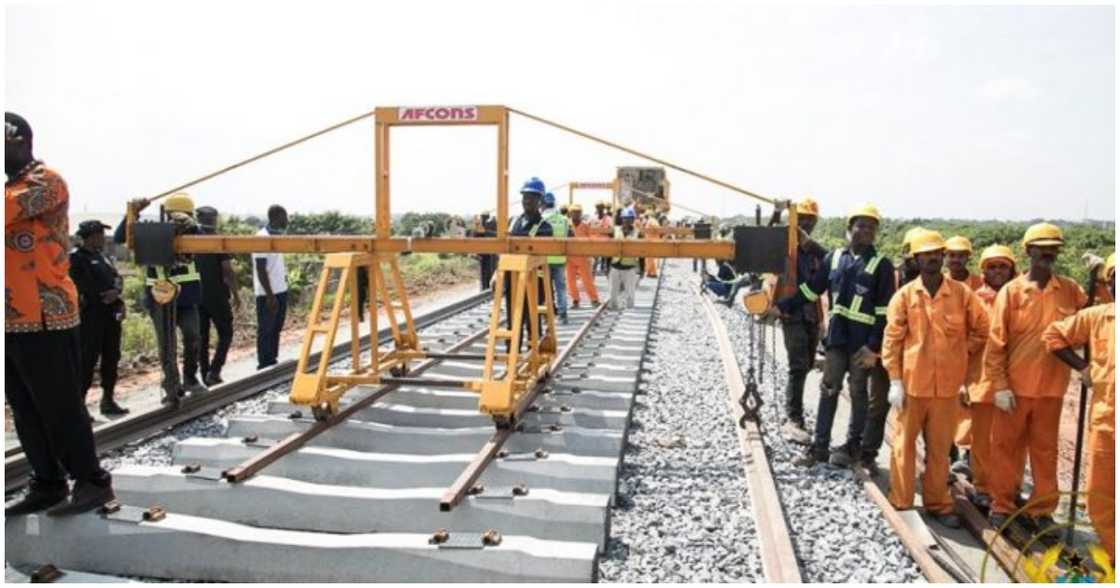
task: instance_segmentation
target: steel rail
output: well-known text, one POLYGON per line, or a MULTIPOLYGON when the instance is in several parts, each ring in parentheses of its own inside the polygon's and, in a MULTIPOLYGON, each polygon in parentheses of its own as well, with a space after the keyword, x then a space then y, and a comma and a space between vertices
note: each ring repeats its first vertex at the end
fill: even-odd
MULTIPOLYGON (((444 493, 440 500, 439 507, 440 511, 450 511, 461 502, 512 433, 514 429, 504 428, 496 431, 467 467, 444 493)), ((514 419, 515 422, 533 401, 538 393, 545 385, 545 381, 553 376, 568 358, 582 339, 602 315, 608 304, 603 303, 568 343, 554 358, 549 367, 546 377, 528 392, 525 399, 519 403, 520 408, 514 419)))
MULTIPOLYGON (((743 457, 743 465, 755 522, 760 539, 759 546, 762 567, 767 583, 799 583, 803 581, 786 520, 766 452, 765 442, 758 424, 745 419, 745 428, 735 427, 743 457)), ((693 286, 692 289, 699 299, 718 343, 728 390, 727 399, 733 425, 740 422, 743 412, 735 397, 746 385, 725 326, 708 298, 693 286)))
MULTIPOLYGON (((167 406, 117 420, 94 430, 95 444, 100 455, 128 444, 151 437, 168 428, 212 412, 226 405, 286 383, 294 377, 297 361, 293 358, 238 380, 219 385, 203 395, 186 397, 177 409, 167 406)), ((432 326, 450 317, 490 300, 492 296, 488 290, 417 317, 414 322, 417 328, 432 326)), ((21 449, 17 446, 6 450, 5 467, 5 491, 9 492, 24 486, 31 472, 30 465, 21 449)), ((391 329, 387 327, 378 331, 378 343, 383 344, 393 341, 391 329)), ((339 355, 349 353, 351 343, 347 342, 335 346, 333 353, 339 355)), ((362 349, 369 347, 369 335, 362 336, 362 349)), ((311 359, 311 363, 318 362, 318 352, 311 359)))

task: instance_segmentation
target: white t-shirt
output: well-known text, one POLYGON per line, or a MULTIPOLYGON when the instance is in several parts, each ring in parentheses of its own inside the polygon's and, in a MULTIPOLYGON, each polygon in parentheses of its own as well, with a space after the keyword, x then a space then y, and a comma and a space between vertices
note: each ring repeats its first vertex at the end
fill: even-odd
MULTIPOLYGON (((278 294, 287 291, 286 269, 282 253, 252 253, 253 265, 253 279, 254 295, 263 297, 266 293, 260 282, 260 278, 257 274, 256 268, 258 259, 264 259, 266 263, 267 275, 273 294, 278 294)), ((269 236, 267 229, 263 227, 256 235, 260 236, 269 236)))

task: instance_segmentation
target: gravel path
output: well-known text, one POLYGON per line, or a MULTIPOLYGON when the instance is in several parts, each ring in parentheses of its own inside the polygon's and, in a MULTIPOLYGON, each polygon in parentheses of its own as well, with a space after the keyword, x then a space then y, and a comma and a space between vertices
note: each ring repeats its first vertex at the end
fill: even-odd
POLYGON ((653 342, 646 362, 652 362, 652 372, 643 375, 642 388, 637 395, 619 485, 619 498, 611 514, 611 538, 600 564, 600 580, 614 582, 734 582, 763 580, 754 527, 734 424, 727 411, 726 388, 716 340, 705 326, 707 318, 696 304, 686 274, 674 271, 664 278, 653 326, 653 342))
MULTIPOLYGON (((921 578, 921 572, 875 504, 868 499, 851 472, 820 464, 808 469, 793 465, 792 461, 804 453, 804 447, 787 441, 779 433, 784 417, 784 392, 786 381, 785 351, 780 339, 780 329, 767 329, 765 346, 768 356, 774 348, 778 361, 776 367, 767 362, 760 389, 763 400, 763 430, 773 474, 786 515, 805 582, 912 582, 921 578)), ((731 308, 716 303, 716 309, 726 325, 745 377, 748 367, 746 360, 749 347, 748 330, 751 320, 739 305, 731 308)), ((806 405, 806 423, 815 423, 815 405, 806 405)), ((684 264, 673 264, 674 275, 689 274, 684 264)))

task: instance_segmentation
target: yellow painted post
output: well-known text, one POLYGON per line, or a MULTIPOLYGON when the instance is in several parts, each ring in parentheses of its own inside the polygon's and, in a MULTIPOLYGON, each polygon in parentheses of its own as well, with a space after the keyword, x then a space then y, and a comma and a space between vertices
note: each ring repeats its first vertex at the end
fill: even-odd
POLYGON ((497 218, 497 237, 502 238, 506 237, 509 221, 508 192, 509 180, 508 176, 509 154, 509 114, 507 109, 502 107, 498 125, 498 177, 497 206, 496 210, 497 218))
POLYGON ((391 215, 389 185, 389 138, 390 126, 382 121, 379 109, 375 129, 375 207, 376 235, 380 238, 387 238, 391 236, 391 215))

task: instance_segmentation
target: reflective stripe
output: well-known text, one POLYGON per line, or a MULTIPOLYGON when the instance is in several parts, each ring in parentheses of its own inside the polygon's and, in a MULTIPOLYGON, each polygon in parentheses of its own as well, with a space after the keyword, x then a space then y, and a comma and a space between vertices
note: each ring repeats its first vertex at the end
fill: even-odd
POLYGON ((862 307, 863 299, 862 295, 854 295, 848 306, 849 310, 858 311, 862 307))
POLYGON ((831 310, 831 314, 838 315, 853 321, 873 326, 876 320, 874 316, 858 312, 851 311, 851 310, 842 306, 836 306, 831 310))
POLYGON ((815 302, 819 299, 819 295, 814 292, 810 289, 806 283, 802 283, 800 287, 800 291, 809 302, 815 302))
POLYGON ((888 311, 888 307, 875 307, 875 314, 884 316, 887 315, 888 311))
POLYGON ((834 270, 838 269, 841 256, 842 256, 842 250, 838 249, 833 251, 832 256, 831 269, 834 270))
POLYGON ((158 282, 165 279, 175 283, 181 284, 187 282, 196 281, 200 281, 200 275, 197 270, 193 261, 188 266, 188 272, 183 274, 178 274, 168 277, 163 266, 156 266, 155 269, 157 276, 155 277, 146 276, 145 283, 146 286, 151 286, 158 282))
POLYGON ((877 267, 883 258, 883 255, 880 254, 872 258, 869 262, 865 267, 866 273, 870 274, 874 274, 877 267))

